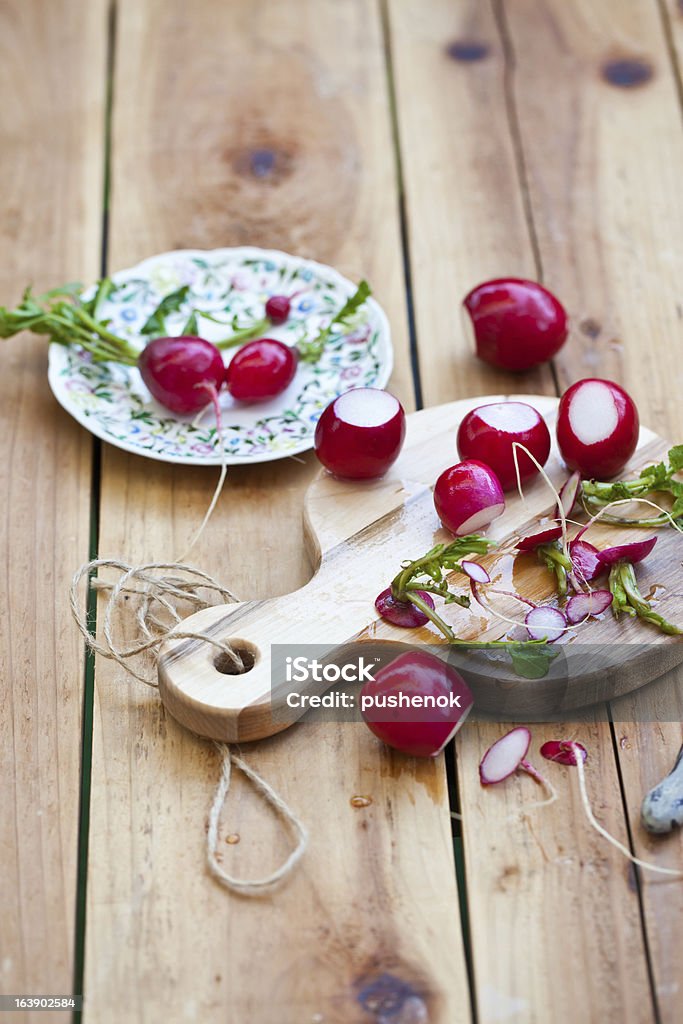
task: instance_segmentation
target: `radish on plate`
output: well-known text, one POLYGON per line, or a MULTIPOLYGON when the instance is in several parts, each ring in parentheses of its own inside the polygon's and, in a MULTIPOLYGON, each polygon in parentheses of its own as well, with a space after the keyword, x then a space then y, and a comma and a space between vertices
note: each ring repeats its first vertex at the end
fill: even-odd
MULTIPOLYGON (((470 411, 461 422, 457 436, 458 453, 461 459, 474 459, 486 464, 494 471, 505 491, 513 488, 517 481, 513 443, 517 443, 530 451, 541 466, 545 464, 550 453, 551 441, 549 430, 540 413, 530 405, 520 402, 500 402, 480 406, 470 411)), ((529 479, 539 472, 538 467, 523 451, 517 458, 521 480, 529 479)))
POLYGON ((463 301, 466 325, 470 323, 474 336, 476 354, 480 359, 504 370, 523 371, 552 358, 565 343, 569 331, 566 311, 554 295, 537 282, 515 278, 502 278, 484 282, 470 291, 463 301))
POLYGON ((151 394, 165 407, 178 414, 188 414, 199 411, 215 398, 223 383, 225 370, 221 355, 212 343, 197 337, 184 336, 157 338, 147 344, 138 357, 138 366, 143 380, 151 394))
POLYGON ((278 340, 263 338, 245 344, 232 358, 225 371, 226 388, 235 399, 247 402, 263 401, 275 397, 287 388, 293 379, 297 368, 297 352, 278 340))
POLYGON ((569 468, 580 472, 581 476, 588 478, 613 477, 625 466, 635 451, 639 435, 639 416, 634 402, 623 388, 609 380, 587 378, 577 382, 566 390, 560 401, 557 422, 557 441, 563 458, 569 468))
POLYGON ((502 514, 505 508, 505 500, 501 485, 495 473, 485 464, 476 460, 465 460, 447 469, 439 476, 434 489, 434 501, 437 513, 443 525, 457 537, 483 530, 502 514))
POLYGON ((405 413, 399 401, 387 391, 369 387, 350 390, 333 400, 323 412, 317 424, 314 439, 315 451, 321 463, 337 477, 351 479, 373 479, 383 476, 399 456, 405 436, 405 413))
POLYGON ((462 677, 452 666, 426 651, 409 651, 399 656, 390 663, 375 672, 375 679, 364 682, 360 697, 361 713, 370 730, 387 745, 408 755, 420 757, 436 757, 462 725, 473 705, 472 694, 462 677))

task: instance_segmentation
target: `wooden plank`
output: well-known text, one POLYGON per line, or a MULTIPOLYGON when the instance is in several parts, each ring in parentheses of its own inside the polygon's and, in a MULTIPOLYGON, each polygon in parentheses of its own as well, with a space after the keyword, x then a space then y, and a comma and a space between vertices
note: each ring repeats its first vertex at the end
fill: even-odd
MULTIPOLYGON (((226 1021, 338 1022, 368 1018, 376 979, 388 974, 392 992, 414 993, 413 1010, 443 1024, 470 1019, 442 762, 403 768, 361 727, 303 726, 249 749, 245 755, 307 822, 313 836, 304 863, 278 894, 256 901, 234 899, 216 886, 204 869, 204 825, 219 766, 212 747, 178 728, 162 711, 158 698, 103 664, 98 667, 85 988, 97 1023, 122 1020, 226 1021), (356 794, 373 799, 366 807, 351 806, 356 794)), ((180 245, 211 247, 245 242, 280 247, 331 262, 354 279, 367 274, 392 321, 397 355, 396 390, 411 403, 397 197, 381 31, 374 2, 195 3, 191 11, 179 0, 124 0, 119 9, 115 110, 111 263, 118 268, 152 252, 180 245)), ((316 467, 311 459, 232 471, 218 510, 193 557, 242 595, 258 598, 292 590, 305 581, 301 496, 316 467)), ((138 560, 179 553, 207 507, 216 473, 151 464, 107 449, 103 469, 101 551, 138 560)), ((241 835, 240 843, 224 845, 225 867, 248 877, 273 869, 287 851, 287 836, 238 777, 225 818, 227 831, 241 835)))
MULTIPOLYGON (((623 858, 599 839, 581 819, 576 794, 560 776, 561 798, 554 806, 524 811, 524 805, 539 797, 529 779, 515 779, 495 791, 481 792, 476 765, 486 749, 508 726, 482 723, 464 729, 458 742, 458 779, 462 809, 469 914, 479 1019, 484 1022, 505 1019, 529 1022, 547 1019, 549 1012, 567 1019, 597 1019, 614 1022, 651 1020, 651 1002, 637 897, 629 885, 629 873, 623 858)), ((491 11, 477 4, 432 3, 433 20, 420 17, 418 3, 390 4, 411 238, 419 239, 434 193, 423 186, 430 167, 449 177, 438 199, 447 205, 438 212, 455 237, 443 229, 431 238, 434 264, 443 259, 437 288, 428 273, 416 278, 415 296, 422 367, 433 358, 432 338, 452 337, 452 307, 476 279, 499 273, 534 276, 533 244, 521 226, 522 202, 514 193, 525 180, 525 167, 512 161, 516 126, 511 83, 522 76, 533 78, 534 110, 553 122, 545 130, 557 150, 555 163, 571 166, 571 140, 565 134, 566 110, 551 103, 558 46, 536 4, 518 4, 510 12, 520 24, 516 70, 512 66, 505 36, 499 35, 491 11), (480 60, 462 60, 477 43, 480 60), (429 310, 429 320, 420 319, 420 309, 429 310), (445 293, 449 302, 434 301, 445 293), (507 107, 510 124, 501 116, 507 107), (462 56, 453 63, 448 53, 462 56)), ((610 731, 602 711, 581 718, 571 729, 591 749, 592 789, 598 790, 598 812, 609 829, 624 841, 626 830, 610 731)), ((454 338, 459 386, 471 393, 490 391, 490 372, 473 361, 464 337, 454 338)), ((451 397, 452 381, 436 371, 424 382, 424 399, 432 404, 451 397)), ((544 740, 564 734, 567 726, 534 726, 533 755, 544 740)), ((523 378, 527 391, 552 388, 547 373, 523 378)), ((565 257, 556 247, 547 259, 555 285, 565 257)), ((500 386, 521 391, 519 377, 500 386)), ((536 119, 525 134, 533 137, 540 130, 536 119)), ((562 219, 556 231, 569 230, 562 219)))
MULTIPOLYGON (((548 281, 573 311, 579 327, 558 360, 562 383, 587 375, 614 377, 626 385, 636 399, 644 422, 675 441, 683 436, 679 397, 683 390, 683 368, 670 354, 681 331, 681 258, 675 241, 683 230, 680 168, 683 164, 683 137, 677 91, 657 5, 615 1, 604 5, 546 3, 543 18, 527 4, 510 11, 511 42, 518 55, 516 94, 540 249, 548 281)), ((680 836, 660 843, 647 837, 639 823, 640 802, 645 792, 670 770, 681 742, 681 713, 673 677, 669 693, 662 686, 614 706, 618 753, 636 851, 642 858, 670 866, 683 864, 680 836)), ((642 879, 645 922, 661 1019, 668 1022, 678 1019, 683 970, 676 952, 682 936, 683 899, 680 884, 645 872, 642 879)), ((680 10, 672 23, 680 40, 680 10)))
MULTIPOLYGON (((0 345, 0 407, 2 411, 0 489, 6 502, 0 530, 4 598, 0 606, 0 674, 4 683, 0 733, 3 783, 0 798, 1 921, 0 993, 69 994, 72 990, 78 827, 83 661, 80 639, 70 616, 67 594, 71 574, 88 556, 91 438, 58 407, 48 388, 45 340, 25 335, 0 345)), ((13 0, 0 8, 0 126, 1 148, 0 240, 5 257, 0 268, 0 292, 3 304, 14 306, 29 281, 38 289, 97 274, 100 236, 106 35, 106 4, 59 0, 46 6, 36 0, 13 0)), ((19 1014, 14 1020, 46 1020, 46 1014, 19 1014)))

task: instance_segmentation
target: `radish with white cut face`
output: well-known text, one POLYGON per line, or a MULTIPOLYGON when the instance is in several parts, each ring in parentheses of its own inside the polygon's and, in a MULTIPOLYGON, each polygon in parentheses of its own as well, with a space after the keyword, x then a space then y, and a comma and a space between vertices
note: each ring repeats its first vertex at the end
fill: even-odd
POLYGON ((462 560, 460 563, 461 569, 465 572, 468 577, 476 583, 487 584, 491 582, 491 578, 488 572, 480 563, 468 560, 462 560))
POLYGON ((517 727, 495 742, 487 751, 481 761, 479 768, 480 778, 482 785, 491 785, 503 781, 517 771, 528 753, 532 735, 527 727, 517 727))
POLYGON ((553 642, 559 639, 565 631, 567 626, 567 620, 562 610, 546 605, 539 605, 532 609, 525 617, 525 622, 530 638, 534 640, 545 640, 553 642))
POLYGON ((568 623, 572 625, 578 624, 590 616, 596 616, 601 614, 609 608, 613 601, 613 594, 608 590, 599 590, 575 595, 567 602, 566 613, 568 623))
POLYGON ((612 381, 588 378, 573 384, 564 394, 560 402, 557 423, 557 438, 560 451, 568 467, 581 473, 584 478, 610 478, 620 472, 634 453, 639 435, 639 419, 636 405, 625 390, 612 381))
POLYGON ((405 413, 399 401, 388 392, 373 388, 358 388, 346 392, 331 402, 323 412, 316 427, 314 443, 317 456, 324 466, 336 476, 349 479, 372 479, 382 476, 398 457, 405 437, 405 413))
POLYGON ((437 513, 443 525, 458 537, 482 531, 505 510, 505 501, 502 488, 496 474, 486 465, 476 460, 465 460, 444 471, 437 480, 434 490, 434 501, 437 513))
MULTIPOLYGON (((488 465, 496 474, 504 490, 513 488, 517 481, 514 450, 513 446, 515 442, 528 450, 542 467, 550 454, 551 440, 549 430, 540 413, 530 405, 520 402, 500 402, 481 406, 468 413, 460 424, 457 437, 458 453, 462 459, 476 459, 488 465)), ((521 480, 526 480, 538 474, 538 466, 522 451, 517 450, 517 457, 521 480)))

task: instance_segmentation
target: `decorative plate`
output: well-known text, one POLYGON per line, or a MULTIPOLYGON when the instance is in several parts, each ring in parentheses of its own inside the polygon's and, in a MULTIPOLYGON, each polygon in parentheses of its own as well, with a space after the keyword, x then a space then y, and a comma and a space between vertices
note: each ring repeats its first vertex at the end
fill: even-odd
MULTIPOLYGON (((101 309, 103 318, 109 318, 114 331, 142 349, 144 341, 137 333, 164 296, 187 284, 191 289, 181 310, 167 318, 169 334, 180 333, 192 307, 224 321, 223 325, 199 316, 199 334, 212 342, 231 334, 233 316, 241 326, 263 317, 264 303, 271 294, 294 296, 290 316, 284 325, 269 328, 268 335, 291 345, 305 338, 312 339, 342 307, 357 287, 330 267, 280 252, 247 247, 206 251, 192 250, 164 253, 111 276, 117 286, 101 309)), ((226 391, 220 394, 226 463, 235 465, 279 459, 311 449, 316 422, 329 401, 345 391, 360 386, 385 387, 392 371, 393 355, 387 318, 378 303, 369 298, 342 333, 332 333, 317 364, 300 363, 294 380, 282 394, 267 402, 251 404, 237 402, 226 391)), ((153 400, 136 369, 113 363, 95 363, 86 352, 54 343, 49 348, 49 383, 57 400, 81 424, 98 437, 124 450, 159 460, 184 464, 218 465, 220 439, 210 407, 198 417, 178 417, 153 400)), ((237 350, 226 350, 226 361, 237 350)))

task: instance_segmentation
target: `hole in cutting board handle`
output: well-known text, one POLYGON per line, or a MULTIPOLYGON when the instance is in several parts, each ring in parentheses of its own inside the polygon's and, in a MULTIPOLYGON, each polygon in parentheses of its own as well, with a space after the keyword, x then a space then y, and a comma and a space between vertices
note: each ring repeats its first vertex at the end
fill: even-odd
POLYGON ((244 673, 239 673, 236 669, 233 662, 227 654, 220 652, 215 658, 213 663, 215 668, 219 673, 229 675, 243 675, 249 673, 260 659, 260 650, 256 645, 247 640, 239 638, 230 639, 227 642, 236 653, 241 657, 245 667, 244 673))

